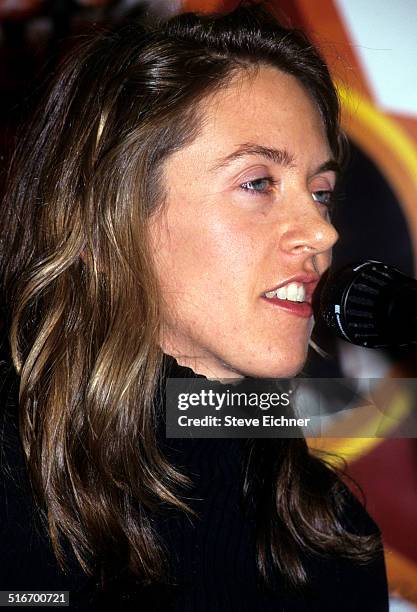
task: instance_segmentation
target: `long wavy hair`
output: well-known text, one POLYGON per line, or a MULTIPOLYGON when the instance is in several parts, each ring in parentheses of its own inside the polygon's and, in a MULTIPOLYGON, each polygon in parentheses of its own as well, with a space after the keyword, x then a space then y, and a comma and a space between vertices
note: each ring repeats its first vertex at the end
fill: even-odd
MULTIPOLYGON (((20 432, 33 489, 46 519, 57 560, 66 568, 62 537, 68 542, 85 572, 106 574, 117 562, 146 584, 164 579, 167 562, 152 523, 152 513, 163 503, 191 513, 181 493, 191 480, 172 466, 163 455, 156 442, 155 390, 161 374, 162 353, 158 343, 161 328, 160 297, 152 260, 147 229, 151 215, 164 204, 163 164, 170 154, 191 142, 198 132, 203 98, 228 84, 232 76, 267 64, 294 76, 314 100, 321 115, 331 149, 337 159, 341 154, 338 99, 325 62, 302 33, 284 28, 261 6, 242 6, 226 16, 185 14, 156 25, 125 24, 117 29, 100 33, 62 63, 47 97, 26 134, 13 161, 8 195, 3 209, 2 278, 10 320, 10 346, 15 367, 20 376, 20 432)), ((256 499, 258 515, 258 567, 267 582, 276 568, 295 586, 308 582, 300 551, 334 553, 366 562, 375 550, 375 539, 349 533, 342 525, 339 509, 343 497, 337 477, 317 458, 311 456, 303 439, 254 440, 248 453, 243 492, 247 499, 256 499)))

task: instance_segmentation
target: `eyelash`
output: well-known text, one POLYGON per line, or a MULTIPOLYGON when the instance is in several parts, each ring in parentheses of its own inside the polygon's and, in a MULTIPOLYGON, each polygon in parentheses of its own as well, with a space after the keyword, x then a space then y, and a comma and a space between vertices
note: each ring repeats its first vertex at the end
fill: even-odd
POLYGON ((268 195, 272 187, 276 185, 277 181, 271 177, 263 177, 251 180, 250 180, 240 185, 241 188, 252 195, 268 195), (253 184, 262 182, 267 180, 269 188, 267 192, 267 190, 263 190, 249 189, 246 185, 253 184))
MULTIPOLYGON (((273 177, 262 177, 260 178, 251 180, 244 183, 240 185, 241 189, 253 196, 262 195, 260 196, 269 195, 272 187, 278 183, 273 177), (264 181, 268 181, 268 189, 262 190, 251 189, 246 186, 250 184, 260 183, 264 181)), ((335 202, 335 195, 334 191, 330 190, 318 190, 312 193, 313 199, 317 202, 326 206, 330 211, 333 207, 335 202), (322 195, 326 193, 326 202, 320 202, 320 200, 316 199, 318 194, 322 195)))
POLYGON ((312 192, 313 199, 317 202, 326 206, 328 210, 332 210, 334 206, 335 202, 335 192, 331 190, 318 190, 314 192, 312 192), (317 194, 326 194, 326 198, 328 200, 324 202, 320 202, 320 201, 316 199, 317 194))

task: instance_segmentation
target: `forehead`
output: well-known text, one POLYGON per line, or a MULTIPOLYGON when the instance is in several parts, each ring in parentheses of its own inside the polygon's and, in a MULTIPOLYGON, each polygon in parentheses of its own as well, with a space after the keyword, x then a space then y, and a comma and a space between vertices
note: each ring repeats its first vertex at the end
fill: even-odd
POLYGON ((302 157, 325 158, 329 156, 329 148, 320 114, 316 105, 309 94, 295 77, 282 72, 273 67, 263 66, 256 70, 242 71, 235 75, 228 86, 207 97, 200 103, 201 129, 197 138, 186 148, 185 155, 190 156, 195 160, 207 163, 228 154, 234 148, 248 142, 255 142, 265 146, 284 148, 291 152, 297 159, 302 157))

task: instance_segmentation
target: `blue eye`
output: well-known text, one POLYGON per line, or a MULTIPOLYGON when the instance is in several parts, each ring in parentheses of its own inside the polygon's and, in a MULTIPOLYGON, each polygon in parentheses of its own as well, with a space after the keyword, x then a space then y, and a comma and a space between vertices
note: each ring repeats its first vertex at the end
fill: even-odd
POLYGON ((334 201, 334 195, 333 191, 327 190, 320 190, 312 193, 312 196, 315 201, 326 206, 330 208, 333 205, 334 201))
POLYGON ((265 177, 248 181, 247 181, 239 186, 246 191, 251 193, 253 195, 261 194, 262 195, 268 194, 271 190, 271 187, 277 182, 271 177, 265 177))

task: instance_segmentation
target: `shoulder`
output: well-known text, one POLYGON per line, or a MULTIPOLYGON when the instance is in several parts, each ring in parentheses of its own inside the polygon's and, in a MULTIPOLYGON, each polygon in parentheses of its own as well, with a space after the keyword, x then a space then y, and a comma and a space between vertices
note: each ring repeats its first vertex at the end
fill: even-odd
POLYGON ((326 466, 330 479, 333 483, 332 491, 335 509, 339 525, 338 529, 342 543, 346 535, 362 536, 354 546, 350 543, 350 551, 355 554, 336 552, 321 554, 303 551, 303 561, 309 580, 309 590, 301 597, 306 609, 319 610, 323 612, 333 610, 348 612, 355 610, 371 610, 377 612, 388 612, 388 588, 383 547, 380 529, 367 510, 364 503, 350 489, 342 479, 338 477, 326 466), (365 552, 370 541, 375 544, 372 552, 365 552))
MULTIPOLYGON (((338 509, 343 526, 347 531, 356 535, 365 536, 376 536, 380 537, 381 533, 379 527, 368 511, 366 505, 366 497, 356 485, 354 488, 356 493, 353 493, 352 489, 347 485, 345 481, 339 478, 338 485, 338 493, 336 498, 339 504, 338 509)), ((353 487, 356 484, 352 482, 353 487)))
POLYGON ((364 542, 373 540, 375 545, 374 552, 368 556, 364 555, 362 560, 354 560, 347 558, 342 558, 337 561, 337 570, 339 577, 337 582, 341 591, 347 594, 348 599, 352 597, 356 605, 351 609, 371 609, 380 612, 388 611, 388 589, 382 536, 378 525, 369 513, 366 507, 366 498, 356 486, 354 494, 345 481, 339 480, 339 487, 338 496, 340 504, 338 510, 341 525, 347 532, 362 537, 364 542))
POLYGON ((309 450, 309 460, 307 464, 308 476, 305 481, 305 487, 313 497, 317 498, 318 494, 331 507, 343 530, 357 536, 380 536, 380 530, 376 522, 370 515, 366 507, 366 497, 358 485, 343 469, 335 468, 329 464, 327 455, 319 455, 309 450))
POLYGON ((91 609, 89 605, 84 607, 84 600, 89 601, 94 591, 91 580, 84 574, 66 545, 66 551, 69 573, 64 573, 58 565, 49 536, 46 520, 36 503, 32 490, 19 433, 18 398, 19 379, 10 365, 0 364, 0 548, 2 552, 2 561, 0 565, 0 588, 22 590, 39 590, 50 589, 71 591, 71 607, 75 610, 91 609))

